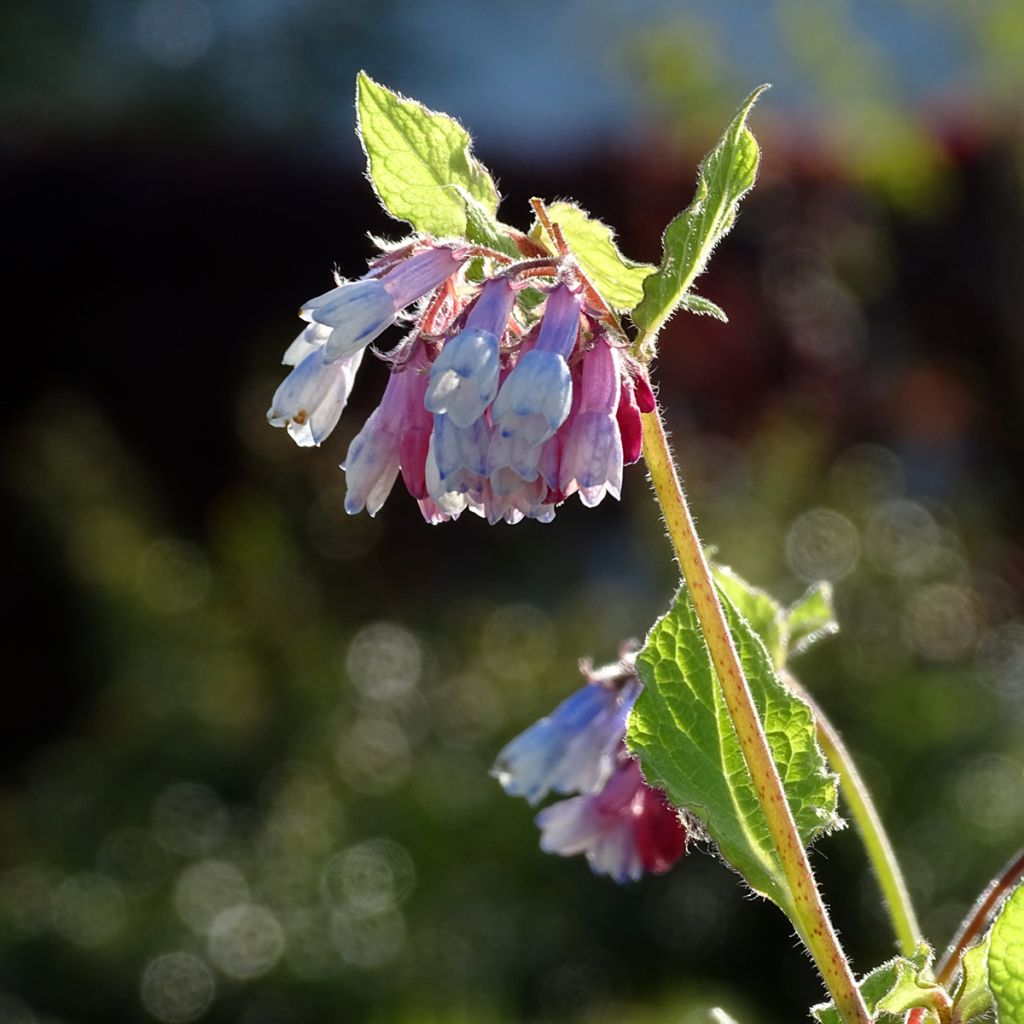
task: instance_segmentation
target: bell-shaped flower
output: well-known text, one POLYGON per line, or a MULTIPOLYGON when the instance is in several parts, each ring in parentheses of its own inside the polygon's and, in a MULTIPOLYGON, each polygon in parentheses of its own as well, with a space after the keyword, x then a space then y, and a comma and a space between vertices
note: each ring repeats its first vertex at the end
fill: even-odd
POLYGON ((597 336, 593 348, 584 356, 579 405, 565 428, 565 438, 560 450, 558 488, 566 496, 579 489, 582 502, 589 507, 597 505, 607 493, 620 497, 623 465, 622 441, 616 417, 621 391, 621 374, 616 350, 604 334, 597 336))
POLYGON ((558 706, 550 715, 543 718, 513 740, 499 753, 492 771, 509 795, 524 797, 534 806, 552 790, 559 793, 591 792, 600 788, 612 772, 625 733, 627 717, 642 687, 634 675, 621 679, 593 679, 558 706))
POLYGON ((377 513, 386 499, 400 471, 408 489, 419 500, 427 499, 425 464, 431 421, 423 406, 423 395, 426 387, 428 359, 423 341, 417 336, 395 364, 380 404, 351 443, 342 467, 345 471, 347 487, 344 509, 353 515, 365 507, 371 516, 377 513))
POLYGON ((357 349, 345 357, 329 363, 324 362, 321 355, 324 328, 312 323, 295 340, 285 353, 284 362, 294 367, 275 392, 266 417, 272 426, 287 427, 288 433, 299 446, 319 446, 335 427, 347 403, 365 350, 357 349))
POLYGON ((365 347, 393 323, 403 308, 432 291, 455 273, 464 261, 447 246, 431 246, 402 260, 378 277, 365 277, 356 281, 343 283, 331 290, 308 301, 299 312, 303 319, 333 328, 324 348, 322 357, 328 361, 340 358, 359 348, 365 347))
POLYGON ((618 883, 639 879, 644 872, 658 874, 666 871, 685 853, 688 831, 683 819, 662 794, 644 783, 638 764, 623 753, 615 770, 600 790, 555 803, 539 813, 535 819, 541 830, 541 848, 546 852, 569 856, 584 853, 594 873, 610 875, 618 883))
POLYGON ((425 479, 429 497, 439 510, 449 518, 456 518, 469 506, 482 514, 484 478, 475 470, 482 462, 482 452, 486 450, 487 429, 482 420, 467 428, 456 428, 444 414, 433 417, 435 426, 430 436, 425 467, 425 479), (441 423, 441 435, 443 439, 445 472, 442 476, 437 457, 438 432, 437 423, 441 423))
POLYGON ((643 687, 634 670, 628 653, 621 662, 596 671, 584 666, 589 682, 546 717, 512 740, 500 753, 492 770, 508 794, 522 796, 534 805, 550 792, 580 794, 547 807, 534 819, 542 831, 541 848, 548 852, 564 855, 585 854, 595 872, 608 874, 620 882, 639 878, 644 871, 658 873, 666 870, 685 852, 688 818, 671 807, 663 794, 644 783, 638 764, 629 756, 624 740, 628 716, 643 687))
POLYGON ((505 331, 515 299, 515 289, 506 278, 497 278, 486 282, 468 314, 463 329, 445 342, 431 369, 430 382, 425 395, 425 407, 433 413, 447 415, 456 426, 465 428, 481 417, 496 395, 500 371, 500 341, 505 331))
POLYGON ((470 506, 472 511, 482 514, 492 526, 501 521, 514 525, 527 517, 543 523, 553 521, 555 514, 554 503, 550 500, 549 491, 545 483, 539 478, 532 481, 523 481, 517 477, 515 486, 511 487, 500 493, 493 486, 490 481, 486 479, 482 492, 483 496, 482 507, 470 506))

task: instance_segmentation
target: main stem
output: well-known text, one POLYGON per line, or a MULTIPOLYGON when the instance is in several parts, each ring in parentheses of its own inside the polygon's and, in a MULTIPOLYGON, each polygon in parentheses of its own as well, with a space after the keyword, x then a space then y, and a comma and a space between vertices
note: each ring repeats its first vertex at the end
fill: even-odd
POLYGON ((643 415, 643 453, 684 580, 690 594, 736 733, 790 890, 790 916, 812 956, 845 1024, 870 1024, 871 1019, 826 910, 792 814, 735 647, 674 465, 660 413, 658 409, 643 415))
POLYGON ((872 798, 840 736, 818 705, 795 678, 787 673, 787 682, 813 708, 819 741, 830 763, 839 776, 843 795, 877 878, 896 934, 900 952, 910 959, 915 953, 923 938, 901 870, 872 798))

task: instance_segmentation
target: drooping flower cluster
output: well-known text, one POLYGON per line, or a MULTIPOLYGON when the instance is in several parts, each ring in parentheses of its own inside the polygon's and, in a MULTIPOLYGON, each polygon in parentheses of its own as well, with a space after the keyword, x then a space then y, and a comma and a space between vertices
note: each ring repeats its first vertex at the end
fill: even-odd
POLYGON ((387 356, 393 368, 382 401, 350 444, 343 466, 347 480, 346 511, 377 513, 400 475, 429 523, 455 519, 467 508, 491 521, 552 520, 557 505, 576 492, 587 506, 597 505, 607 493, 619 498, 623 468, 641 455, 641 413, 653 410, 654 402, 644 369, 628 353, 600 301, 570 258, 497 263, 498 271, 480 281, 465 272, 478 249, 424 239, 380 257, 362 280, 344 283, 305 304, 299 313, 308 324, 285 353, 284 364, 294 367, 275 394, 267 417, 272 425, 285 427, 299 446, 319 445, 335 427, 346 404, 365 349, 413 303, 419 303, 414 330, 387 356))
POLYGON ((639 879, 644 872, 663 873, 685 853, 688 834, 687 819, 672 807, 661 792, 645 784, 638 764, 629 754, 623 741, 628 715, 643 687, 626 658, 620 663, 595 672, 583 666, 589 682, 548 715, 510 742, 500 753, 492 771, 509 795, 523 796, 534 806, 552 791, 573 796, 544 808, 535 819, 541 830, 541 848, 548 852, 569 856, 583 852, 595 873, 609 875, 619 883, 639 879))

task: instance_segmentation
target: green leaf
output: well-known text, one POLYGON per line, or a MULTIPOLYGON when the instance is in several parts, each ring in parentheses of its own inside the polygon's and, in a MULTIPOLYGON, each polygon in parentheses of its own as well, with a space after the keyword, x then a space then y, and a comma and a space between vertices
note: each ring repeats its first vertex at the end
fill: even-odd
POLYGON ((781 668, 787 663, 788 629, 781 605, 766 592, 750 584, 728 567, 715 564, 712 570, 717 583, 727 595, 739 613, 744 617, 766 646, 776 668, 781 668))
POLYGON ((728 323, 728 317, 724 310, 712 301, 693 292, 688 292, 681 297, 680 304, 684 309, 697 315, 708 315, 724 323, 728 323))
POLYGON ((643 282, 643 300, 631 313, 635 324, 647 335, 654 336, 679 305, 687 305, 689 288, 705 267, 713 249, 734 224, 739 201, 754 185, 759 162, 759 147, 746 122, 753 105, 767 86, 762 86, 748 96, 713 149, 708 153, 700 165, 696 191, 690 205, 667 226, 663 236, 663 255, 660 268, 643 282))
MULTIPOLYGON (((931 1008, 944 999, 944 991, 930 979, 931 948, 922 943, 913 959, 897 957, 866 974, 857 985, 872 1019, 889 1017, 899 1021, 907 1010, 917 1007, 931 1008)), ((833 1002, 812 1006, 811 1013, 822 1024, 842 1024, 842 1019, 833 1002)))
POLYGON ((471 141, 467 132, 452 118, 435 112, 376 83, 363 71, 357 77, 358 130, 368 162, 368 175, 382 204, 395 218, 409 222, 417 231, 440 236, 463 236, 467 229, 466 205, 458 190, 463 189, 492 216, 497 212, 499 197, 494 183, 486 169, 471 154, 471 141))
POLYGON ((996 1007, 997 1018, 1000 1024, 1024 1024, 1024 885, 1020 885, 1010 896, 1003 905, 992 927, 988 959, 989 984, 996 1007))
POLYGON ((834 613, 832 586, 826 581, 821 581, 812 585, 803 596, 787 610, 786 615, 790 647, 790 656, 796 656, 802 653, 817 641, 838 631, 839 627, 834 613))
MULTIPOLYGON (((699 818, 725 858, 755 890, 786 908, 790 900, 788 887, 737 738, 686 588, 679 591, 672 609, 654 625, 636 662, 645 687, 630 717, 628 740, 631 751, 639 757, 647 781, 665 789, 671 801, 699 818)), ((802 839, 806 843, 841 824, 836 815, 836 783, 816 742, 814 721, 810 708, 780 683, 765 645, 723 592, 723 608, 802 839)))
POLYGON ((981 942, 967 949, 962 956, 960 966, 960 981, 954 1004, 954 1015, 958 1021, 966 1022, 983 1015, 992 1008, 993 1000, 989 984, 989 950, 991 935, 991 930, 981 942))
MULTIPOLYGON (((559 226, 566 241, 584 273, 608 304, 616 311, 631 310, 643 297, 643 282, 655 269, 652 265, 634 262, 623 256, 616 246, 612 229, 600 221, 592 218, 583 210, 572 203, 558 202, 546 208, 551 221, 559 226)), ((555 252, 555 244, 541 225, 536 223, 529 234, 555 252)))
POLYGON ((464 204, 466 223, 465 236, 471 241, 503 253, 516 259, 521 258, 521 253, 508 233, 508 229, 495 218, 489 209, 461 186, 454 186, 454 190, 460 197, 464 204))

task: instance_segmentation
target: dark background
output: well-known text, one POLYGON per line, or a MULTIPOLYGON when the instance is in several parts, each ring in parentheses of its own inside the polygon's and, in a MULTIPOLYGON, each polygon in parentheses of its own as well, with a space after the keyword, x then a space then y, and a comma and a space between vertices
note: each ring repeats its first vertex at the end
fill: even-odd
MULTIPOLYGON (((281 1024, 320 1021, 698 1020, 717 1001, 745 1023, 799 1018, 820 990, 781 915, 743 896, 734 875, 698 849, 667 876, 623 888, 537 850, 531 812, 486 776, 497 749, 577 686, 577 658, 610 659, 666 607, 675 575, 641 468, 627 470, 622 504, 564 505, 553 524, 489 527, 472 517, 431 529, 397 488, 377 519, 345 517, 338 460, 379 397, 386 371, 368 360, 340 428, 319 451, 300 451, 263 419, 300 301, 328 286, 331 268, 357 276, 372 250, 366 232, 398 237, 363 180, 349 101, 356 68, 463 119, 502 186, 504 218, 526 228, 528 197, 571 197, 616 227, 625 253, 656 261, 662 225, 689 200, 696 163, 740 98, 763 79, 776 82, 752 121, 765 152, 761 180, 701 287, 732 323, 678 317, 666 332, 655 373, 702 534, 737 571, 791 601, 815 578, 833 579, 843 631, 797 667, 863 760, 933 942, 942 947, 975 894, 1024 837, 1024 551, 1021 547, 1024 239, 1020 93, 1024 24, 1018 5, 817 4, 597 5, 329 4, 306 0, 146 0, 142 4, 56 3, 3 12, 3 182, 9 330, 2 455, 7 639, 0 806, 0 1021, 81 1022, 154 1019, 281 1024)), ((814 860, 858 971, 892 954, 892 940, 854 834, 823 841, 814 860)))

